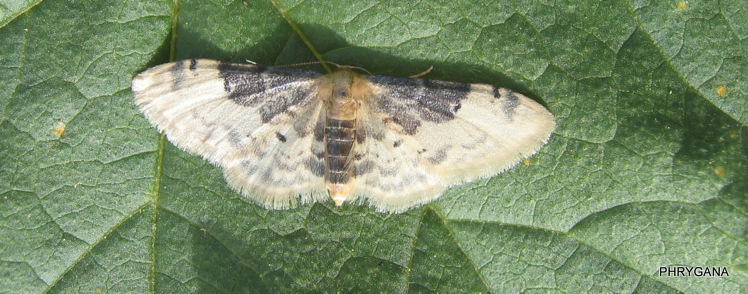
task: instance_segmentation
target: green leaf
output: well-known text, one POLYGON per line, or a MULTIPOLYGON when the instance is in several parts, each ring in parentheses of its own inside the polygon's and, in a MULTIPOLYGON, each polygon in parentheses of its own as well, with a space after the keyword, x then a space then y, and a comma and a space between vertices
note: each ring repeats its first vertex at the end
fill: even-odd
POLYGON ((748 63, 748 5, 746 1, 605 1, 585 3, 574 1, 422 1, 406 4, 401 1, 165 1, 1 1, 0 6, 0 233, 0 292, 465 292, 561 291, 566 292, 748 292, 748 83, 745 74, 748 63), (147 68, 174 59, 203 58, 274 65, 324 60, 359 66, 381 74, 409 76, 435 66, 428 78, 493 84, 515 89, 545 104, 556 117, 558 127, 548 145, 524 163, 496 177, 456 186, 432 204, 398 215, 380 214, 365 206, 335 207, 330 201, 286 211, 267 211, 229 189, 220 170, 166 142, 132 104, 131 77, 147 68), (724 267, 730 276, 661 276, 660 267, 724 267))
POLYGON ((7 1, 0 1, 0 24, 7 25, 7 23, 17 17, 24 12, 38 3, 40 1, 28 0, 11 0, 7 1))

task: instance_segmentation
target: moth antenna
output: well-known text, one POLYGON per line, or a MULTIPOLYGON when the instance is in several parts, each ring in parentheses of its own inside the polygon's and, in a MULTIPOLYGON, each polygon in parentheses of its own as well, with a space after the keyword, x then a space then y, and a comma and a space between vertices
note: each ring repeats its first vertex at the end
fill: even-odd
POLYGON ((347 68, 360 70, 365 72, 370 75, 372 74, 372 73, 364 68, 355 66, 343 65, 341 65, 331 61, 315 61, 311 62, 308 62, 291 64, 287 65, 279 65, 275 67, 291 67, 308 65, 319 64, 328 64, 336 66, 338 69, 343 68, 347 68))
POLYGON ((314 61, 310 62, 307 62, 299 63, 284 65, 278 65, 275 67, 291 67, 308 65, 319 64, 330 64, 334 65, 339 68, 340 67, 342 67, 338 64, 330 61, 314 61))
POLYGON ((415 75, 409 76, 411 78, 419 78, 429 73, 433 70, 433 68, 435 67, 431 66, 429 68, 424 71, 420 73, 415 75))
POLYGON ((366 69, 361 67, 353 66, 341 66, 337 65, 339 69, 340 68, 344 68, 355 69, 363 71, 370 75, 372 75, 372 73, 366 69))

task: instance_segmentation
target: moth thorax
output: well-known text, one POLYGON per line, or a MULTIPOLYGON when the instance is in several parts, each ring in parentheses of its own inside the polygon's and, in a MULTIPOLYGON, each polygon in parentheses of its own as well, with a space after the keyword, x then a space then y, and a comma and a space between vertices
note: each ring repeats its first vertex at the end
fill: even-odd
POLYGON ((357 78, 355 73, 349 70, 342 70, 333 73, 323 79, 320 85, 320 98, 326 102, 327 117, 344 120, 348 120, 355 119, 356 112, 358 104, 356 100, 353 84, 357 78))

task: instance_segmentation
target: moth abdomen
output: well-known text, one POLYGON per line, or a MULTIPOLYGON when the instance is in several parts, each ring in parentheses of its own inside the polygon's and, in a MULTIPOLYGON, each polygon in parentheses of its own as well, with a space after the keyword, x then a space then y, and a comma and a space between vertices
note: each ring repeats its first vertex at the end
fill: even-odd
POLYGON ((350 163, 352 159, 351 152, 355 143, 355 137, 356 133, 355 128, 355 120, 341 120, 328 118, 326 121, 325 132, 324 130, 326 155, 325 159, 326 163, 326 178, 328 182, 335 183, 347 183, 350 179, 351 174, 350 163))
POLYGON ((353 175, 352 162, 353 161, 352 150, 356 141, 356 131, 355 127, 356 123, 354 119, 336 119, 328 116, 325 122, 324 134, 325 156, 325 181, 328 192, 335 201, 336 205, 341 205, 349 195, 351 188, 351 179, 353 175))

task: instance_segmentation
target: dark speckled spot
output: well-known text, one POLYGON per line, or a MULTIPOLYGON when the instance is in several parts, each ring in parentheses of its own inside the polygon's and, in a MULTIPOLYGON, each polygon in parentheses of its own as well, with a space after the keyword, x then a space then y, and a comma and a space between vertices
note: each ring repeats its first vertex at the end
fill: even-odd
POLYGON ((305 161, 306 163, 306 168, 311 171, 314 175, 318 177, 322 177, 324 174, 325 170, 325 166, 323 160, 314 157, 310 157, 309 159, 305 161))
POLYGON ((409 135, 413 135, 417 132, 417 128, 421 126, 421 121, 409 115, 405 114, 401 114, 400 116, 394 116, 384 119, 384 123, 391 122, 401 126, 405 134, 409 135))
POLYGON ((447 156, 446 151, 442 149, 443 150, 439 150, 432 156, 427 158, 427 160, 431 163, 435 165, 442 163, 446 158, 447 156))
POLYGON ((355 132, 355 136, 356 142, 357 144, 361 144, 365 142, 366 141, 367 133, 365 128, 357 128, 355 132))
POLYGON ((365 160, 361 162, 356 164, 354 168, 354 176, 358 177, 368 173, 371 172, 375 165, 371 160, 365 160))
POLYGON ((242 160, 241 165, 244 170, 249 174, 253 174, 258 170, 258 166, 251 161, 244 159, 246 160, 242 160))
POLYGON ((317 123, 314 129, 314 140, 318 142, 322 142, 324 140, 325 120, 320 119, 317 123))
POLYGON ((508 120, 511 121, 518 105, 519 105, 519 99, 514 92, 510 90, 506 90, 506 95, 502 97, 500 90, 501 88, 494 86, 492 90, 494 98, 498 99, 502 104, 502 109, 508 120))
POLYGON ((325 155, 324 151, 320 151, 322 152, 316 152, 312 153, 314 154, 316 158, 320 159, 324 159, 325 155))
POLYGON ((276 132, 276 137, 280 142, 285 143, 286 141, 286 137, 278 132, 276 132))
POLYGON ((230 130, 228 134, 228 138, 229 142, 233 147, 238 148, 242 148, 243 146, 241 141, 242 137, 242 135, 234 130, 230 130))
POLYGON ((309 124, 319 118, 314 117, 314 111, 306 111, 300 116, 296 118, 298 119, 293 120, 293 128, 299 138, 304 138, 309 135, 313 133, 315 125, 309 124))
POLYGON ((503 103, 503 109, 509 121, 512 121, 514 115, 517 107, 519 104, 519 99, 515 94, 514 92, 510 91, 506 95, 505 99, 507 100, 503 103))
POLYGON ((186 78, 184 67, 185 61, 174 62, 169 71, 171 74, 173 83, 172 84, 172 91, 177 91, 181 89, 186 78))
POLYGON ((265 72, 267 68, 263 66, 257 66, 237 64, 225 62, 221 62, 218 67, 219 75, 224 81, 224 90, 229 94, 229 98, 240 105, 247 106, 254 106, 259 103, 259 99, 252 96, 265 90, 263 79, 261 77, 261 73, 265 72))

